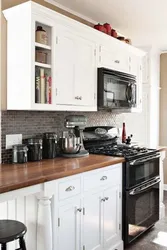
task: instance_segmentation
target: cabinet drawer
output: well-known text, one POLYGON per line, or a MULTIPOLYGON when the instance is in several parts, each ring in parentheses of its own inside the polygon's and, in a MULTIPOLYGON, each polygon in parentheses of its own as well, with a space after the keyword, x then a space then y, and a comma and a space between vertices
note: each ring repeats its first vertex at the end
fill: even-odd
POLYGON ((97 173, 92 173, 89 175, 84 177, 84 191, 87 191, 94 188, 97 188, 103 185, 109 185, 107 184, 115 185, 120 183, 121 181, 121 169, 119 168, 112 168, 114 169, 104 170, 97 173))
POLYGON ((66 199, 79 194, 81 191, 81 182, 80 178, 75 178, 77 179, 66 180, 68 181, 60 182, 58 185, 58 194, 59 200, 61 200, 66 199))

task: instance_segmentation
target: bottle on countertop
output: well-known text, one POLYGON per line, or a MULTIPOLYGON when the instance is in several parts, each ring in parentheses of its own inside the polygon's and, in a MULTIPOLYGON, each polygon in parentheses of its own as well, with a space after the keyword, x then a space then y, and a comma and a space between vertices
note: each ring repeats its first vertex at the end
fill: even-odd
POLYGON ((126 143, 126 133, 125 122, 123 122, 122 136, 122 143, 126 143))

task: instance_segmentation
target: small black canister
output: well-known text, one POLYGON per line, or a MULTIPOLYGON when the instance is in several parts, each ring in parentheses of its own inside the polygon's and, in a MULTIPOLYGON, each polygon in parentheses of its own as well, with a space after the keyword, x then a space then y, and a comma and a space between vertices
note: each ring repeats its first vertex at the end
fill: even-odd
POLYGON ((13 148, 12 154, 13 154, 12 158, 12 162, 15 163, 26 163, 27 161, 27 155, 28 147, 26 145, 22 144, 16 144, 18 145, 14 145, 13 148))
POLYGON ((57 155, 57 134, 50 132, 52 133, 45 133, 43 136, 43 158, 46 159, 52 159, 56 157, 57 155))
POLYGON ((27 138, 29 139, 25 139, 24 142, 27 145, 28 149, 28 161, 38 161, 42 160, 42 139, 40 138, 27 138))

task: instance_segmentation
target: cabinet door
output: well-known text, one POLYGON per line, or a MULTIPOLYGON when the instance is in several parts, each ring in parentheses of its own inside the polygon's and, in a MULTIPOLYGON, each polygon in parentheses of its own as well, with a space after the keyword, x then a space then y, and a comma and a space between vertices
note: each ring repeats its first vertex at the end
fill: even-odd
POLYGON ((105 45, 101 45, 100 47, 99 56, 100 54, 99 59, 100 67, 104 67, 115 70, 125 72, 129 72, 129 56, 128 51, 127 51, 120 46, 120 49, 119 46, 115 46, 115 45, 112 47, 105 45))
POLYGON ((96 44, 88 40, 82 38, 78 38, 76 41, 76 52, 75 73, 75 84, 74 91, 75 105, 92 106, 96 105, 95 104, 95 86, 97 86, 97 78, 96 57, 96 44))
POLYGON ((102 193, 98 192, 100 193, 93 193, 88 195, 84 197, 84 206, 85 212, 83 218, 83 240, 84 246, 86 250, 101 250, 102 248, 102 237, 101 232, 102 228, 101 217, 102 210, 101 209, 102 204, 101 200, 102 196, 102 193))
POLYGON ((138 75, 138 71, 140 59, 140 57, 132 54, 129 56, 129 70, 130 74, 137 76, 138 75))
POLYGON ((103 202, 103 223, 104 227, 103 229, 104 249, 106 250, 110 248, 116 244, 121 240, 121 208, 122 204, 121 203, 121 199, 119 194, 120 190, 120 186, 118 185, 113 187, 107 188, 104 192, 104 196, 105 202, 103 202))
POLYGON ((132 109, 132 112, 142 112, 142 58, 139 57, 137 62, 137 66, 135 70, 137 71, 136 75, 137 85, 136 93, 137 107, 132 109))
POLYGON ((55 53, 54 58, 56 71, 55 72, 56 100, 56 104, 69 105, 75 104, 74 103, 74 92, 73 94, 74 87, 74 83, 75 75, 74 77, 75 65, 75 49, 76 51, 75 44, 75 38, 71 32, 67 29, 58 26, 56 32, 56 42, 57 44, 55 53))
POLYGON ((80 212, 77 210, 81 208, 81 204, 80 199, 75 199, 77 200, 72 199, 71 203, 68 204, 63 206, 59 207, 58 212, 58 227, 58 250, 70 250, 68 249, 75 250, 80 250, 80 244, 81 224, 81 212, 80 212))
POLYGON ((143 83, 147 84, 149 81, 149 64, 150 66, 149 54, 146 54, 142 59, 142 83, 143 83))

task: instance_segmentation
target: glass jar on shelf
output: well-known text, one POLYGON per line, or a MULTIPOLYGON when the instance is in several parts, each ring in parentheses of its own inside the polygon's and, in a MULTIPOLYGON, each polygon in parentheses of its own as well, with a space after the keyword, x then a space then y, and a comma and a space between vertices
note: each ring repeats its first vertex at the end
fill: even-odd
POLYGON ((36 42, 39 43, 43 44, 48 45, 48 38, 47 33, 43 28, 42 26, 37 26, 36 33, 36 42))

